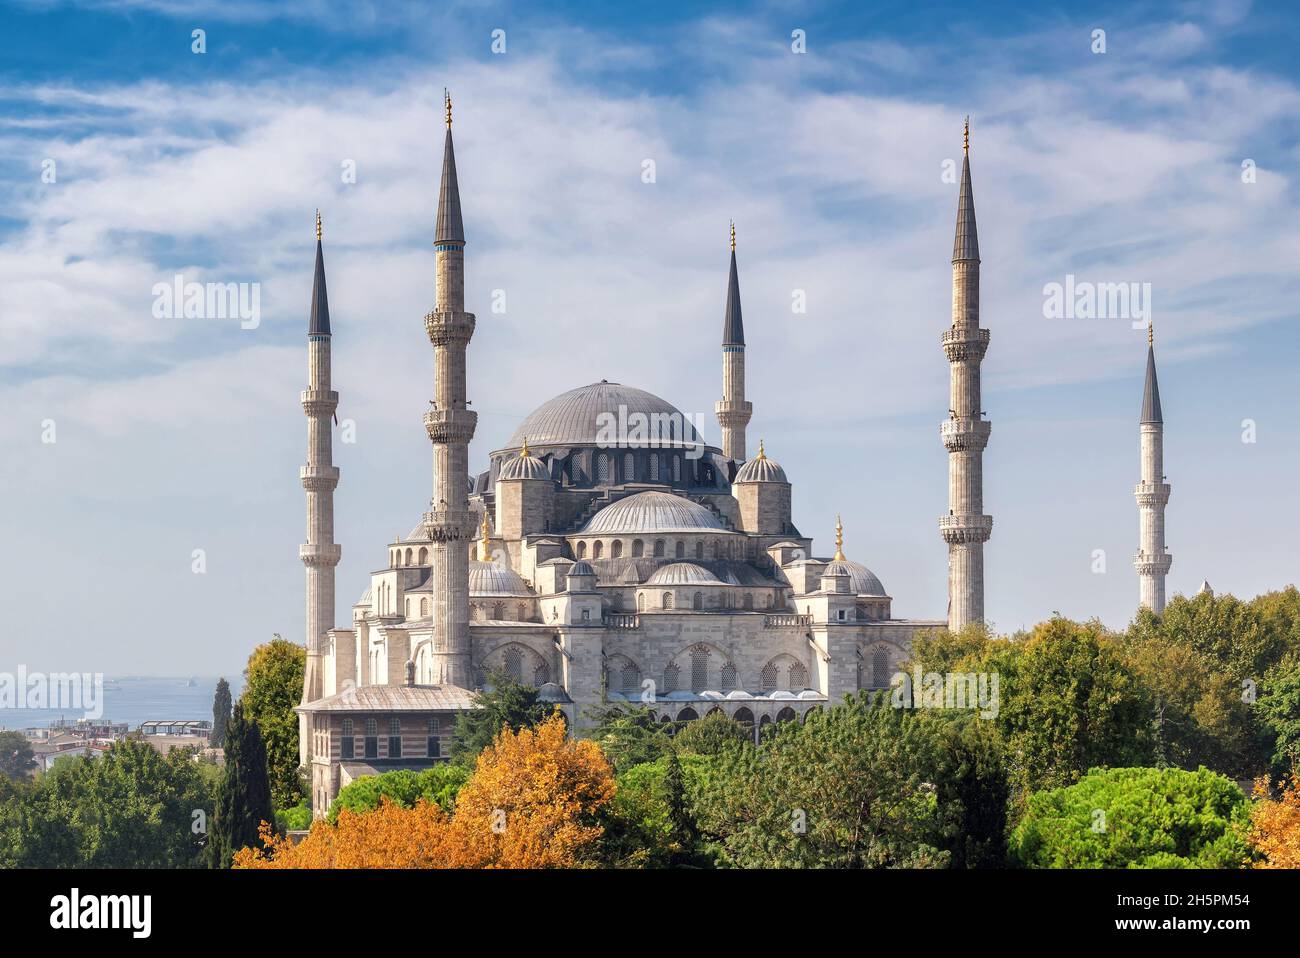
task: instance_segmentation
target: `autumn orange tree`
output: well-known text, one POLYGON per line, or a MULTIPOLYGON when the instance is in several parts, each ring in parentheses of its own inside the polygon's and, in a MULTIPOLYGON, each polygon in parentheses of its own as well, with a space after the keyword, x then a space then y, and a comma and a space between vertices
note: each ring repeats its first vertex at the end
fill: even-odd
POLYGON ((1258 858, 1250 863, 1259 868, 1300 868, 1300 773, 1293 772, 1289 783, 1277 800, 1270 799, 1266 778, 1258 779, 1255 784, 1256 804, 1252 812, 1248 839, 1258 858))
POLYGON ((376 810, 359 814, 344 809, 335 825, 317 821, 306 838, 297 845, 264 829, 262 849, 246 848, 236 854, 233 865, 242 868, 565 868, 595 864, 602 830, 596 820, 598 811, 613 798, 615 786, 611 767, 595 742, 569 740, 563 719, 558 714, 532 729, 504 730, 478 758, 473 775, 458 795, 452 816, 424 801, 409 810, 386 801, 376 810))

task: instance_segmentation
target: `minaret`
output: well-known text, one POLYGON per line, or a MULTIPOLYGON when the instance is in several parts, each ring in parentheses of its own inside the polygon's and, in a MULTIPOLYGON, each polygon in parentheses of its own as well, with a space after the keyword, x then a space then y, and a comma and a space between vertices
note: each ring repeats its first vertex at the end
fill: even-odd
MULTIPOLYGON (((323 657, 326 632, 334 626, 335 604, 335 567, 340 560, 341 548, 334 541, 333 494, 339 480, 339 469, 332 464, 332 419, 338 404, 338 393, 331 388, 331 333, 323 257, 321 219, 317 210, 315 272, 308 334, 309 384, 299 399, 308 419, 308 461, 299 473, 307 498, 307 542, 300 547, 300 557, 306 568, 306 657, 303 704, 319 699, 323 693, 323 657)), ((305 766, 309 758, 309 739, 304 715, 300 721, 300 759, 305 766)))
POLYGON ((736 257, 735 227, 733 221, 730 232, 730 270, 722 342, 723 364, 723 398, 715 406, 717 419, 722 429, 722 449, 726 457, 739 463, 746 460, 746 427, 752 416, 752 403, 745 400, 745 346, 736 257))
POLYGON ((1171 493, 1163 473, 1163 422, 1154 355, 1153 327, 1149 325, 1146 374, 1140 421, 1140 481, 1134 490, 1139 509, 1139 550, 1133 561, 1139 577, 1140 605, 1160 614, 1165 606, 1165 578, 1172 563, 1172 557, 1165 549, 1165 507, 1171 493))
POLYGON ((984 580, 983 543, 991 537, 992 517, 983 513, 982 480, 982 455, 989 439, 991 424, 982 418, 980 368, 989 343, 989 331, 979 326, 979 251, 969 163, 969 121, 964 126, 964 153, 952 263, 953 277, 952 325, 941 338, 950 367, 951 382, 949 417, 941 426, 941 437, 949 455, 949 513, 940 520, 941 535, 949 547, 949 628, 955 631, 969 624, 984 622, 984 580))
POLYGON ((443 165, 435 232, 436 296, 434 309, 425 316, 425 327, 435 354, 433 403, 423 420, 433 448, 433 494, 423 522, 432 544, 431 557, 434 676, 437 683, 469 688, 473 685, 468 628, 468 581, 469 553, 478 524, 468 505, 468 446, 476 427, 476 413, 466 408, 466 348, 475 328, 475 316, 464 311, 464 235, 451 129, 452 107, 450 96, 445 94, 446 126, 443 165))

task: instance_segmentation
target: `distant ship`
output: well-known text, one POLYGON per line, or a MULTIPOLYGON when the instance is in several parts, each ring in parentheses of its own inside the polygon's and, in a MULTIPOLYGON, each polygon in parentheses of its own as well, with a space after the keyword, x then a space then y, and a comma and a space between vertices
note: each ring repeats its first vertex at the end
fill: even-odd
POLYGON ((184 687, 189 688, 194 688, 198 687, 198 683, 195 677, 191 677, 184 683, 184 687))

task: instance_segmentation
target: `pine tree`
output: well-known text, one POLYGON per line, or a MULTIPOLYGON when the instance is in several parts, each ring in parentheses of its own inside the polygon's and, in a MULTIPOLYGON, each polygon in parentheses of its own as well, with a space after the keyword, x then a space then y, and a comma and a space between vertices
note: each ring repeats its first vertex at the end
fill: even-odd
POLYGON ((209 861, 212 868, 228 868, 235 852, 246 847, 261 847, 259 828, 262 822, 274 824, 266 751, 256 722, 245 720, 242 702, 235 705, 226 735, 224 775, 219 786, 209 843, 209 861))
POLYGON ((213 702, 213 722, 210 743, 211 748, 220 748, 224 746, 231 714, 232 704, 230 688, 226 679, 222 676, 217 685, 213 702))
POLYGON ((664 785, 669 824, 669 841, 673 848, 670 854, 670 864, 679 864, 689 859, 697 840, 696 825, 689 808, 685 790, 685 778, 676 750, 669 750, 664 785))

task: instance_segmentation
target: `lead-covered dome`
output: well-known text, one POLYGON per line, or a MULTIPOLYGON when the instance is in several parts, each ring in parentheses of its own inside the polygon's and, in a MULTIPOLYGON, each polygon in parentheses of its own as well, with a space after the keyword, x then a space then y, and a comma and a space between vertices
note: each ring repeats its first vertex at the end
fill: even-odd
POLYGON ((647 491, 623 498, 596 513, 582 530, 580 534, 599 535, 663 532, 696 532, 725 529, 718 517, 707 508, 681 496, 657 491, 647 491))
POLYGON ((619 439, 618 430, 624 428, 634 440, 637 420, 630 418, 637 414, 645 417, 647 442, 674 446, 703 444, 703 440, 685 415, 669 402, 646 391, 616 383, 602 381, 568 391, 551 399, 529 414, 515 431, 506 448, 520 448, 525 440, 534 445, 589 446, 605 443, 615 446, 619 439), (614 424, 614 436, 609 435, 610 423, 614 424))
POLYGON ((521 455, 506 461, 501 468, 498 480, 513 480, 536 479, 547 480, 551 478, 548 469, 543 461, 531 455, 521 455))
POLYGON ((532 595, 525 580, 515 571, 498 562, 470 561, 469 566, 469 595, 474 596, 528 596, 532 595))
POLYGON ((822 571, 821 576, 846 575, 850 578, 850 592, 857 595, 877 597, 886 597, 887 593, 877 576, 866 567, 860 563, 848 560, 836 560, 827 565, 822 571))
POLYGON ((721 581, 710 571, 696 564, 685 562, 676 562, 665 566, 657 570, 647 581, 647 585, 682 585, 705 584, 721 585, 721 581))
POLYGON ((789 483, 782 467, 775 461, 766 456, 763 442, 761 439, 757 456, 743 464, 736 474, 734 482, 738 483, 753 482, 768 482, 789 483))

